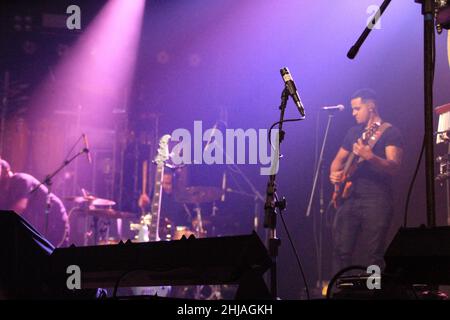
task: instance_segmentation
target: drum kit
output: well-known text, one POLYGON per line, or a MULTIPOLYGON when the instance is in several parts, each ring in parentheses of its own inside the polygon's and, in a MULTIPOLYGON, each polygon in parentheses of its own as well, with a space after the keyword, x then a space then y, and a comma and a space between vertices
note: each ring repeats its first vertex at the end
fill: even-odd
MULTIPOLYGON (((161 240, 178 240, 191 237, 200 238, 206 237, 209 233, 208 230, 214 230, 215 202, 219 200, 222 194, 221 189, 207 186, 190 186, 175 195, 175 201, 184 205, 193 205, 193 211, 196 215, 191 215, 191 226, 176 226, 172 228, 170 220, 166 217, 162 220, 160 227, 161 240), (213 208, 212 213, 206 220, 202 215, 201 204, 213 203, 213 208)), ((116 245, 120 240, 106 236, 99 226, 99 220, 111 220, 128 219, 130 222, 130 231, 140 231, 139 226, 144 222, 134 223, 133 221, 137 220, 137 213, 119 211, 112 208, 117 203, 108 199, 99 198, 87 193, 83 189, 83 196, 78 196, 66 197, 65 200, 76 204, 69 215, 75 214, 81 218, 91 218, 92 222, 91 230, 86 233, 85 237, 91 237, 94 245, 116 245)), ((190 297, 196 299, 221 299, 222 293, 220 286, 215 285, 207 286, 185 286, 173 288, 169 286, 155 287, 139 287, 131 288, 134 295, 154 295, 165 297, 170 294, 176 297, 190 297)), ((135 239, 140 239, 137 235, 135 239)), ((214 231, 210 234, 214 235, 214 231)))
MULTIPOLYGON (((178 226, 172 227, 170 219, 166 218, 163 219, 160 228, 161 239, 166 240, 178 240, 183 237, 188 238, 192 235, 198 238, 206 237, 210 232, 213 236, 215 231, 209 232, 207 230, 214 230, 214 223, 215 213, 217 209, 215 202, 220 199, 222 192, 220 188, 207 186, 190 186, 175 195, 175 201, 184 205, 193 205, 193 210, 194 214, 191 214, 191 226, 178 226), (213 208, 212 213, 206 218, 202 216, 202 210, 201 205, 206 203, 213 203, 213 208)), ((74 214, 78 217, 83 218, 92 218, 92 229, 87 232, 88 236, 92 237, 92 242, 94 245, 118 243, 120 240, 108 237, 101 236, 102 231, 99 228, 99 220, 114 220, 123 219, 131 221, 137 220, 138 214, 131 212, 121 211, 113 209, 117 202, 111 200, 97 197, 87 193, 83 189, 83 195, 66 197, 63 199, 74 204, 74 208, 70 211, 70 215, 74 214)), ((131 222, 130 226, 136 225, 136 223, 131 222)), ((130 230, 136 230, 131 227, 130 230)), ((84 241, 86 245, 88 241, 84 241)))
MULTIPOLYGON (((92 218, 92 225, 83 235, 83 244, 86 245, 89 243, 89 238, 92 238, 92 245, 118 243, 115 241, 111 241, 108 236, 104 237, 100 237, 100 235, 105 228, 100 228, 99 223, 100 219, 107 221, 122 219, 131 219, 137 216, 133 213, 115 210, 112 208, 116 203, 111 200, 96 197, 90 194, 88 194, 83 190, 83 196, 77 196, 65 197, 64 200, 74 203, 74 207, 69 213, 69 221, 72 221, 71 217, 75 215, 80 218, 92 218)), ((72 225, 71 226, 71 230, 76 231, 72 225)))
MULTIPOLYGON (((194 210, 195 214, 192 218, 192 225, 193 231, 190 230, 177 227, 176 232, 181 232, 181 237, 183 234, 187 237, 193 234, 198 238, 205 237, 207 234, 207 229, 212 227, 212 221, 203 217, 202 214, 201 204, 206 203, 213 203, 213 210, 210 219, 214 219, 217 208, 214 202, 220 199, 222 192, 219 188, 207 186, 191 186, 186 188, 181 192, 175 196, 175 200, 180 203, 194 205, 194 210)), ((178 234, 175 235, 178 239, 178 234)))

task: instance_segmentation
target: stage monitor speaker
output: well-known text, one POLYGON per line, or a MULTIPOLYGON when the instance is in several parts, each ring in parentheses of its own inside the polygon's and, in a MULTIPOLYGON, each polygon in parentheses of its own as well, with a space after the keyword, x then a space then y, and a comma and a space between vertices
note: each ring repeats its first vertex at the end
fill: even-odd
POLYGON ((436 227, 432 228, 422 227, 417 228, 401 228, 396 235, 386 251, 385 258, 386 265, 385 272, 387 274, 398 276, 405 282, 413 284, 432 284, 436 285, 443 284, 450 284, 450 227, 436 227))
POLYGON ((59 248, 54 251, 50 258, 51 262, 51 273, 53 277, 53 287, 64 292, 67 276, 66 270, 68 266, 77 265, 81 271, 81 288, 85 289, 94 288, 132 287, 136 286, 195 285, 217 285, 221 284, 234 285, 239 285, 235 299, 272 299, 263 280, 262 276, 271 267, 271 260, 264 245, 255 232, 249 235, 232 236, 196 239, 192 237, 179 240, 133 243, 129 241, 113 245, 59 248))
POLYGON ((49 242, 24 219, 12 211, 0 211, 0 243, 2 244, 0 250, 0 299, 27 299, 35 297, 44 297, 48 289, 46 282, 47 276, 46 272, 49 266, 49 257, 54 249, 53 245, 49 242))

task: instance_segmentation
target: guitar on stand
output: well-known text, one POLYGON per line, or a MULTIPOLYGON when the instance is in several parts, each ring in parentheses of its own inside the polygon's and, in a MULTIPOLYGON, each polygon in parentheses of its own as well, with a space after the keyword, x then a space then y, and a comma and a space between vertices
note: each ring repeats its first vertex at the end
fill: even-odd
MULTIPOLYGON (((148 199, 147 192, 148 161, 144 161, 142 171, 143 176, 142 181, 142 192, 139 203, 141 210, 142 216, 139 224, 131 224, 130 226, 131 230, 138 231, 138 235, 136 237, 136 242, 141 242, 160 241, 159 229, 160 225, 160 217, 162 193, 162 185, 164 173, 165 163, 169 158, 168 142, 171 137, 170 135, 164 135, 159 142, 159 146, 157 155, 153 161, 156 165, 156 169, 153 195, 149 211, 145 210, 145 200, 148 199)), ((147 295, 165 297, 169 295, 171 290, 171 286, 163 286, 159 287, 137 287, 133 288, 134 295, 147 295)))

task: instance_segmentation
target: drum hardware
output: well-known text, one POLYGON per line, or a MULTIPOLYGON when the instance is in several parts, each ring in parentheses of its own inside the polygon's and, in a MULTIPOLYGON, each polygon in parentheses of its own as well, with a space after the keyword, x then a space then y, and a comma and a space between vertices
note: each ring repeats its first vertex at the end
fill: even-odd
POLYGON ((197 204, 212 202, 221 198, 222 192, 219 188, 207 186, 191 186, 186 188, 175 196, 176 201, 181 203, 185 203, 199 205, 197 204))
POLYGON ((185 238, 189 238, 192 235, 194 235, 195 237, 194 232, 193 232, 186 226, 176 226, 174 233, 173 240, 179 240, 184 236, 185 238))
POLYGON ((215 202, 221 198, 223 192, 220 188, 208 186, 191 186, 186 188, 175 196, 175 201, 182 203, 185 209, 189 214, 192 217, 189 210, 187 209, 186 204, 194 204, 194 213, 192 221, 192 227, 194 231, 194 235, 198 238, 205 237, 208 231, 204 228, 207 225, 212 225, 211 220, 203 219, 200 204, 213 202, 213 208, 211 217, 214 218, 218 209, 215 202))
POLYGON ((86 203, 93 206, 97 207, 102 206, 106 206, 110 207, 115 205, 116 204, 114 201, 106 199, 98 198, 97 198, 93 196, 86 196, 88 197, 82 196, 77 196, 75 197, 68 197, 64 198, 65 200, 74 202, 75 203, 79 204, 86 203))
POLYGON ((73 208, 74 212, 81 216, 89 217, 87 216, 93 217, 92 230, 86 233, 85 238, 85 245, 87 245, 88 238, 93 237, 94 245, 97 245, 99 241, 99 235, 105 230, 107 235, 109 232, 109 220, 107 227, 99 229, 99 219, 130 219, 135 217, 135 213, 118 211, 110 208, 103 209, 101 208, 73 208))
MULTIPOLYGON (((184 226, 177 226, 175 231, 174 240, 178 240, 184 237, 189 238, 192 234, 197 238, 202 238, 207 236, 207 230, 203 227, 211 225, 212 227, 212 235, 215 235, 215 228, 212 220, 214 220, 217 216, 218 208, 215 201, 220 200, 223 195, 222 189, 208 186, 191 186, 186 188, 175 197, 176 201, 183 203, 184 208, 192 218, 192 216, 185 204, 194 204, 194 217, 191 224, 194 231, 184 226), (202 216, 201 203, 209 203, 213 203, 211 219, 204 219, 202 216)), ((194 292, 194 299, 201 300, 217 300, 222 299, 220 286, 215 285, 207 286, 196 286, 194 292)))
POLYGON ((135 214, 131 212, 119 211, 109 208, 104 209, 100 208, 91 208, 87 209, 77 208, 75 210, 78 214, 88 216, 92 216, 97 218, 114 219, 131 219, 136 217, 136 215, 135 214))
MULTIPOLYGON (((137 231, 138 235, 135 235, 135 240, 138 242, 146 242, 150 241, 148 234, 148 226, 150 222, 151 216, 147 215, 142 217, 139 223, 130 223, 130 231, 137 231)), ((159 233, 161 236, 161 240, 169 241, 173 239, 173 224, 168 218, 164 218, 164 220, 160 227, 159 233)))
POLYGON ((193 226, 195 231, 195 235, 198 239, 199 238, 206 234, 206 230, 203 227, 203 223, 201 213, 201 209, 199 205, 200 204, 196 204, 194 211, 196 213, 196 217, 194 221, 196 221, 195 228, 193 224, 193 226))
POLYGON ((90 206, 99 207, 110 207, 115 206, 116 202, 107 199, 99 198, 89 193, 84 189, 82 188, 81 190, 83 195, 81 196, 73 196, 65 197, 64 199, 68 201, 71 201, 78 204, 87 204, 90 206))

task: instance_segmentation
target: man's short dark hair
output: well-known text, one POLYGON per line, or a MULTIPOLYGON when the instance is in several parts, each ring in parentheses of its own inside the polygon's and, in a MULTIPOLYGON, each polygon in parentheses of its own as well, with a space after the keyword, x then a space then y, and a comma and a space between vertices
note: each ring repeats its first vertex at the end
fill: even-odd
POLYGON ((0 165, 2 168, 2 170, 5 170, 7 172, 11 171, 10 165, 9 164, 6 160, 0 159, 0 165))
POLYGON ((351 100, 358 98, 360 98, 363 100, 373 100, 375 103, 377 100, 377 96, 376 92, 372 89, 368 88, 358 89, 351 97, 351 100))

